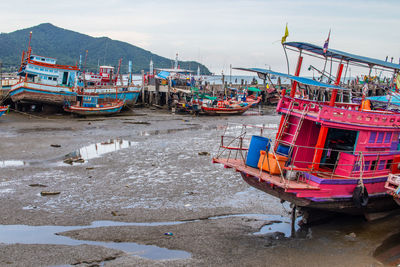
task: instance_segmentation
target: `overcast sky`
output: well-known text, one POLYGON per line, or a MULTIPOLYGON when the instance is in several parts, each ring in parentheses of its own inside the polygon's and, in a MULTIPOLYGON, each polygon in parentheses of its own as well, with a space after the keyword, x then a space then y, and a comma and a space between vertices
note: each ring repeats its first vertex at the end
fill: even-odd
MULTIPOLYGON (((244 67, 270 67, 278 71, 286 71, 286 62, 280 41, 287 22, 289 31, 288 41, 301 41, 313 43, 322 46, 331 28, 331 35, 329 47, 348 52, 383 59, 387 56, 394 57, 397 64, 400 56, 400 0, 344 0, 326 1, 318 0, 284 1, 256 0, 245 1, 239 0, 169 0, 157 1, 115 0, 99 1, 85 0, 77 1, 31 0, 9 1, 3 0, 0 4, 1 13, 0 20, 0 32, 10 32, 48 22, 60 27, 96 37, 106 36, 112 39, 124 41, 165 57, 172 58, 178 53, 181 60, 195 60, 205 64, 214 74, 229 73, 230 65, 244 67)), ((303 68, 302 75, 307 75, 307 69, 303 68)))

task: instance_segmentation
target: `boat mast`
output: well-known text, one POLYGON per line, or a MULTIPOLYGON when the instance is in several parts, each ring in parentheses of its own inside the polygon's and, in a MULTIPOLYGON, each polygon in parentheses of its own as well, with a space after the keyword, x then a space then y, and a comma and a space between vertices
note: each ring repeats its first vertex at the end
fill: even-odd
MULTIPOLYGON (((118 89, 117 82, 119 74, 122 61, 122 58, 120 58, 117 72, 116 77, 114 81, 116 90, 116 100, 118 100, 118 89)), ((121 80, 121 85, 122 83, 122 78, 121 80)))
POLYGON ((28 46, 27 57, 29 60, 31 53, 31 45, 32 31, 30 33, 28 46))
MULTIPOLYGON (((319 166, 321 159, 327 136, 329 128, 324 126, 321 126, 315 149, 312 166, 312 170, 316 170, 320 167, 319 166)), ((337 73, 335 84, 337 87, 340 83, 342 73, 343 69, 343 64, 344 63, 340 62, 337 73)), ((337 94, 338 89, 333 89, 332 94, 330 101, 330 106, 334 106, 336 100, 337 94)))
MULTIPOLYGON (((300 50, 298 59, 297 64, 295 75, 295 76, 299 76, 302 64, 303 58, 302 54, 302 50, 300 50)), ((297 81, 293 81, 291 91, 290 97, 293 98, 295 97, 295 95, 297 87, 298 82, 297 81)))

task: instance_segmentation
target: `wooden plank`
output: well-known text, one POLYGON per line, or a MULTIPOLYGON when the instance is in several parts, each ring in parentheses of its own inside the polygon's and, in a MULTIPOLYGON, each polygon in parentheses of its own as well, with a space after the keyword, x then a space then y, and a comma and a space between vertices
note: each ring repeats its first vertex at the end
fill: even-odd
POLYGON ((308 184, 304 182, 298 181, 282 180, 281 176, 276 175, 272 175, 266 172, 262 171, 260 176, 260 170, 256 168, 250 167, 246 165, 243 160, 237 159, 226 159, 214 158, 213 161, 215 163, 219 163, 223 164, 227 168, 233 168, 237 171, 244 172, 250 175, 258 178, 264 181, 271 183, 287 190, 290 189, 304 189, 319 190, 319 187, 308 184))

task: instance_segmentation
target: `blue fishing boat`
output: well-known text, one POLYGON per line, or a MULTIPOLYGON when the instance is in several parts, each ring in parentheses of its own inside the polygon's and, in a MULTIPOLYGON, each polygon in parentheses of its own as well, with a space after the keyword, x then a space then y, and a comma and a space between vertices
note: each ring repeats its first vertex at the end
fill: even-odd
MULTIPOLYGON (((117 73, 114 75, 114 67, 110 66, 99 66, 99 73, 82 73, 82 79, 79 84, 83 93, 94 95, 95 94, 101 99, 105 100, 110 99, 117 99, 123 100, 125 105, 134 105, 137 101, 138 97, 140 93, 140 88, 133 85, 131 78, 130 78, 125 85, 122 79, 118 79, 121 61, 120 61, 117 73)), ((130 73, 132 67, 129 61, 129 67, 130 73)))
POLYGON ((79 69, 77 66, 61 65, 56 64, 56 59, 32 54, 31 41, 32 33, 31 31, 29 41, 28 50, 23 52, 20 67, 18 72, 19 82, 12 86, 9 93, 13 102, 17 102, 37 104, 63 105, 64 101, 75 101, 76 97, 76 79, 79 69))

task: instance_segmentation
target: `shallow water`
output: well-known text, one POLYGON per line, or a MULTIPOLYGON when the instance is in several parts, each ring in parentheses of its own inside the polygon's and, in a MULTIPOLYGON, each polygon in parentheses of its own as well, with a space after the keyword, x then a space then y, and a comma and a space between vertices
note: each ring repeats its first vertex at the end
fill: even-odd
MULTIPOLYGON (((104 156, 106 154, 118 151, 119 150, 128 148, 132 146, 137 145, 137 142, 133 142, 125 140, 119 139, 110 139, 103 142, 94 143, 83 147, 75 151, 69 153, 61 158, 66 159, 72 158, 75 159, 82 159, 82 162, 71 162, 70 164, 72 165, 84 163, 89 160, 104 156)), ((59 158, 41 161, 36 161, 34 160, 30 161, 12 160, 8 160, 0 161, 0 168, 16 167, 27 166, 35 166, 46 165, 50 166, 55 165, 62 166, 69 163, 67 163, 59 158)))
MULTIPOLYGON (((109 221, 98 221, 89 226, 39 226, 17 225, 0 225, 0 243, 11 244, 19 243, 24 244, 45 244, 68 245, 74 246, 83 244, 101 246, 124 251, 130 254, 156 260, 167 259, 181 259, 190 258, 191 254, 185 251, 179 250, 172 250, 150 245, 144 245, 132 242, 106 242, 82 240, 77 240, 57 234, 62 232, 89 228, 113 226, 139 226, 146 225, 142 223, 137 224, 133 223, 125 223, 109 221)), ((151 223, 147 225, 170 225, 171 223, 162 224, 158 223, 153 224, 151 223)))
MULTIPOLYGON (((68 245, 74 246, 83 244, 101 246, 124 251, 130 254, 139 256, 155 260, 168 259, 181 259, 190 258, 191 254, 185 251, 179 250, 172 250, 150 245, 143 245, 132 242, 108 242, 81 240, 74 239, 58 234, 67 231, 101 227, 142 226, 152 227, 174 225, 201 221, 198 219, 193 220, 158 222, 148 222, 134 223, 110 221, 95 221, 88 226, 40 226, 18 225, 0 225, 0 243, 11 244, 19 243, 24 244, 45 244, 68 245)), ((250 219, 254 219, 262 221, 266 221, 267 225, 263 226, 259 232, 253 233, 256 235, 262 235, 276 233, 283 233, 285 237, 289 237, 291 233, 290 223, 287 218, 279 215, 251 214, 236 214, 230 215, 218 216, 207 218, 209 220, 215 220, 233 217, 241 217, 250 219)), ((296 230, 300 229, 297 225, 296 230)))

